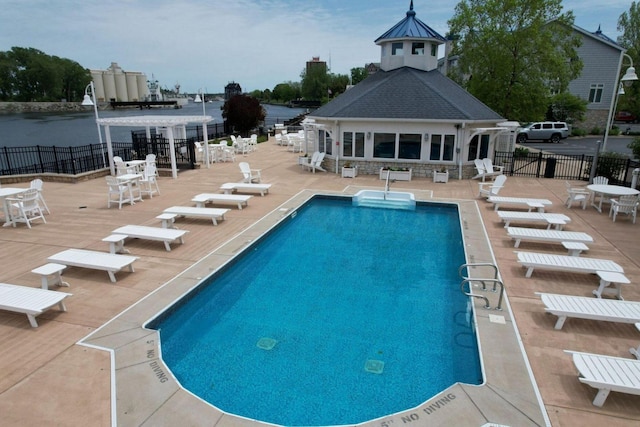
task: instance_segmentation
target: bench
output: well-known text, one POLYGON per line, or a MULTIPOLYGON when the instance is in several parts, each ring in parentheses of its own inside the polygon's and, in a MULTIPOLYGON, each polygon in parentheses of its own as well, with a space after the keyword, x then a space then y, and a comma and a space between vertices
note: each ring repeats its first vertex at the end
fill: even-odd
POLYGON ((179 230, 164 228, 135 225, 127 225, 118 228, 112 231, 113 235, 123 235, 125 237, 156 241, 162 241, 164 244, 167 251, 171 251, 170 243, 178 240, 182 245, 184 242, 183 237, 189 231, 185 230, 179 230))
POLYGON ((220 190, 224 192, 224 194, 231 194, 235 191, 242 192, 259 192, 261 196, 265 196, 266 193, 267 195, 272 184, 250 183, 225 183, 220 186, 220 190))
POLYGON ((194 207, 174 206, 164 210, 163 213, 168 214, 174 214, 180 217, 186 217, 207 218, 212 219, 213 225, 217 225, 217 220, 225 220, 224 216, 230 209, 209 208, 199 207, 194 207))
POLYGON ((61 311, 67 311, 63 300, 73 294, 61 292, 28 287, 4 283, 0 283, 0 309, 10 311, 26 314, 32 327, 38 327, 36 316, 57 305, 61 311))
POLYGON ((77 267, 107 271, 112 283, 116 282, 115 274, 124 268, 128 268, 130 272, 134 272, 133 263, 139 258, 134 256, 114 254, 102 252, 80 249, 67 249, 67 250, 57 253, 49 257, 48 261, 69 266, 73 266, 77 267))
POLYGON ((244 206, 248 206, 248 200, 254 196, 242 195, 223 194, 211 193, 203 193, 195 196, 191 201, 196 203, 196 207, 203 208, 207 202, 208 203, 223 205, 236 205, 240 211, 244 206))

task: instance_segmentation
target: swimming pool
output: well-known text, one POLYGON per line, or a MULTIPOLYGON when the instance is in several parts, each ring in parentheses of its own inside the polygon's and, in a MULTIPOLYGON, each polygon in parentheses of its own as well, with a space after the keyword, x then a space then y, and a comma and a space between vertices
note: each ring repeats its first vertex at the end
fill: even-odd
POLYGON ((467 298, 460 292, 457 268, 465 261, 457 209, 455 204, 419 204, 415 212, 351 207, 351 199, 316 197, 289 217, 275 230, 210 278, 179 304, 150 325, 161 330, 163 359, 184 387, 226 412, 273 423, 289 425, 320 425, 357 423, 416 406, 455 382, 480 384, 482 376, 467 298))

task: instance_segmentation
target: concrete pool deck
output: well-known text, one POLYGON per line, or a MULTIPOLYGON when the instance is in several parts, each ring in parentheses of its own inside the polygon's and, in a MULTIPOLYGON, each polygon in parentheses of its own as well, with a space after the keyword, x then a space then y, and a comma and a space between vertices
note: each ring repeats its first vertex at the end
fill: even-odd
MULTIPOLYGON (((57 424, 62 425, 249 425, 250 421, 221 414, 176 386, 157 358, 155 333, 139 326, 187 290, 272 225, 313 192, 352 194, 359 188, 382 188, 382 182, 374 175, 350 179, 327 173, 313 174, 300 170, 295 155, 269 141, 244 158, 254 168, 261 169, 264 182, 273 184, 268 196, 255 198, 247 209, 230 211, 216 227, 209 220, 181 219, 175 224, 190 231, 182 245, 167 253, 159 242, 133 240, 126 245, 138 259, 135 273, 121 272, 113 285, 104 272, 69 267, 63 275, 72 287, 61 289, 74 295, 67 300, 67 312, 49 311, 38 317, 40 327, 32 329, 24 315, 0 311, 0 373, 0 408, 3 425, 57 424), (87 345, 113 348, 114 359, 109 352, 78 344, 84 337, 87 345), (114 390, 112 386, 112 360, 116 369, 114 390), (111 404, 112 394, 117 398, 115 408, 111 404), (143 393, 142 382, 150 385, 143 393)), ((597 286, 597 278, 580 274, 538 271, 529 280, 516 262, 513 245, 489 204, 477 198, 478 181, 458 180, 434 184, 430 178, 416 178, 412 181, 392 183, 393 191, 412 190, 418 199, 460 199, 469 263, 490 260, 494 252, 513 312, 483 311, 481 300, 475 300, 488 384, 482 387, 455 385, 418 408, 366 424, 387 427, 396 425, 482 425, 489 422, 506 425, 545 425, 534 394, 521 380, 527 366, 512 353, 521 338, 551 425, 637 425, 640 421, 640 397, 612 392, 602 409, 590 404, 597 391, 579 382, 571 359, 564 349, 592 352, 631 358, 627 350, 640 344, 640 333, 631 325, 570 319, 561 331, 554 330, 555 316, 546 315, 535 291, 587 295, 597 286), (504 338, 488 336, 509 326, 512 314, 521 335, 504 338), (483 241, 485 231, 473 216, 482 217, 492 250, 483 241), (505 325, 489 321, 489 315, 505 316, 505 325)), ((215 192, 222 183, 240 179, 238 163, 227 163, 180 173, 179 179, 160 178, 161 195, 121 210, 106 208, 104 178, 71 184, 45 182, 44 195, 52 212, 45 225, 38 221, 30 231, 24 225, 0 230, 2 272, 0 281, 34 287, 40 286, 40 278, 29 271, 45 263, 47 256, 69 247, 108 251, 108 246, 100 240, 122 224, 161 225, 155 217, 167 206, 189 205, 194 193, 215 192)), ((615 222, 593 209, 568 209, 562 205, 565 193, 563 180, 510 178, 500 195, 547 198, 555 204, 547 211, 567 214, 573 219, 567 230, 589 232, 595 239, 587 255, 591 257, 611 259, 622 265, 632 284, 623 288, 624 299, 640 301, 640 267, 639 228, 624 217, 615 222)), ((523 242, 521 250, 564 253, 563 246, 523 242)), ((498 295, 488 294, 494 307, 498 295)))

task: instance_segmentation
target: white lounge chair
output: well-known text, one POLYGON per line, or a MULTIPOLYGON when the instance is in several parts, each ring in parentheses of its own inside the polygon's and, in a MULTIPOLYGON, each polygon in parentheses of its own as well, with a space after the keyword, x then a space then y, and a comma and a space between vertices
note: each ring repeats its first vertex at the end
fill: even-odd
POLYGON ((255 169, 251 169, 249 163, 245 162, 240 162, 239 167, 243 176, 243 182, 250 183, 260 183, 261 179, 261 170, 255 169))
POLYGON ((126 255, 113 254, 95 251, 79 249, 69 249, 55 254, 48 258, 49 262, 70 266, 107 271, 111 282, 116 282, 115 273, 123 269, 128 267, 130 272, 134 272, 133 263, 138 257, 126 255))
POLYGON ((195 196, 192 200, 192 202, 196 203, 196 206, 202 208, 208 203, 220 205, 236 205, 240 211, 244 207, 248 207, 248 200, 254 196, 248 195, 218 194, 219 193, 203 193, 195 196))
POLYGON ((517 256, 517 262, 527 268, 525 277, 530 278, 535 268, 559 271, 574 272, 596 274, 600 271, 624 273, 622 267, 616 263, 610 260, 562 255, 528 252, 516 252, 517 256))
POLYGON ((61 311, 67 311, 63 300, 73 294, 47 290, 3 283, 0 283, 0 309, 10 311, 26 314, 32 327, 38 327, 36 316, 57 305, 61 311))
POLYGON ((568 317, 592 320, 634 324, 633 323, 640 322, 640 302, 625 301, 578 296, 564 295, 544 293, 537 293, 545 306, 545 311, 559 317, 554 328, 558 330, 562 328, 568 317))
POLYGON ((496 213, 503 222, 505 222, 505 228, 509 227, 512 222, 521 222, 534 223, 541 222, 547 225, 547 229, 554 225, 557 230, 561 230, 563 226, 571 222, 571 218, 563 214, 551 213, 530 212, 510 211, 497 211, 496 213))
POLYGON ((586 209, 587 203, 590 197, 590 192, 586 188, 578 187, 572 187, 568 181, 565 181, 565 184, 567 192, 567 198, 565 203, 568 208, 572 207, 573 203, 578 202, 582 205, 582 210, 586 209))
POLYGON ((601 407, 605 402, 610 392, 612 391, 636 395, 640 395, 640 360, 631 359, 588 353, 565 350, 565 352, 572 355, 574 363, 579 373, 579 381, 599 390, 592 403, 595 406, 601 407))
POLYGON ((536 209, 540 212, 544 212, 545 206, 551 206, 552 202, 548 199, 526 198, 515 197, 491 196, 487 198, 487 201, 494 204, 494 210, 498 212, 500 205, 508 205, 511 207, 524 207, 531 211, 532 209, 536 209))
POLYGON ((230 210, 228 209, 212 208, 196 207, 174 206, 164 210, 163 213, 168 214, 174 214, 180 217, 186 217, 207 218, 212 219, 213 225, 217 225, 217 221, 225 219, 224 215, 230 210))
POLYGON ((589 234, 581 232, 577 232, 553 230, 546 230, 533 228, 515 227, 507 227, 507 232, 508 236, 515 240, 514 247, 519 248, 521 241, 552 242, 569 242, 592 243, 593 239, 589 234))
POLYGON ((611 205, 609 215, 615 223, 616 217, 619 213, 622 213, 632 217, 633 224, 635 225, 638 206, 640 203, 640 197, 637 195, 630 195, 626 196, 621 196, 617 199, 611 199, 611 205))
POLYGON ((507 177, 504 175, 500 175, 496 177, 495 182, 486 183, 488 182, 482 182, 478 183, 479 185, 479 197, 484 197, 497 196, 499 192, 503 187, 506 181, 507 177))
POLYGON ((184 242, 183 237, 189 231, 185 230, 182 230, 154 227, 134 225, 126 225, 113 230, 112 234, 121 234, 131 238, 135 238, 147 240, 159 241, 163 242, 167 251, 171 251, 170 242, 179 241, 182 245, 184 242))
POLYGON ((235 191, 242 192, 259 192, 261 196, 267 195, 272 184, 246 183, 225 183, 220 186, 220 190, 224 192, 224 194, 231 194, 235 191))

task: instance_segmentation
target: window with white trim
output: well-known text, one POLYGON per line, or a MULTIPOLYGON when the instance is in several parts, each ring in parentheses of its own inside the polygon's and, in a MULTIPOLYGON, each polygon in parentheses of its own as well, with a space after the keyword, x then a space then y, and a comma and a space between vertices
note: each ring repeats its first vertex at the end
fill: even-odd
POLYGON ((375 158, 396 159, 396 133, 375 133, 373 139, 373 157, 375 158))
POLYGON ((403 43, 401 42, 394 42, 393 44, 392 42, 392 47, 391 52, 392 56, 398 56, 403 55, 403 43))
POLYGON ((342 144, 343 146, 342 157, 364 157, 365 136, 365 132, 343 132, 343 140, 342 144))
POLYGON ((430 155, 429 160, 436 161, 454 161, 455 135, 451 134, 447 134, 443 135, 439 134, 432 134, 430 144, 430 155))
POLYGON ((486 158, 488 154, 490 135, 486 134, 481 135, 475 135, 472 139, 469 145, 468 160, 469 161, 486 158))
POLYGON ((588 101, 592 103, 600 103, 601 101, 603 92, 604 84, 598 83, 600 84, 591 84, 590 88, 588 101))

